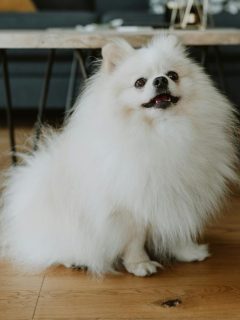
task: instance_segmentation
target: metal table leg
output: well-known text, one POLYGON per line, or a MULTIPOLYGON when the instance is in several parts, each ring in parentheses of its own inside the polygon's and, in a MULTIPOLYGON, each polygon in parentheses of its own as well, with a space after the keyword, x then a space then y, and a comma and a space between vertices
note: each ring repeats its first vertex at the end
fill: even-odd
POLYGON ((37 150, 38 146, 38 142, 40 137, 42 124, 43 120, 44 112, 46 108, 47 101, 51 76, 52 72, 53 63, 54 63, 55 54, 55 50, 51 49, 49 53, 47 66, 41 96, 38 110, 37 121, 35 125, 35 133, 34 150, 37 150))
POLYGON ((80 68, 80 72, 82 76, 82 77, 85 81, 87 78, 87 72, 85 67, 84 60, 82 56, 81 51, 76 49, 73 53, 73 58, 71 67, 69 83, 68 88, 66 103, 65 110, 67 112, 71 109, 73 100, 73 97, 75 89, 76 78, 78 73, 78 67, 80 68))
POLYGON ((217 46, 213 46, 213 48, 216 60, 216 64, 219 80, 221 89, 225 94, 227 90, 227 88, 226 83, 224 75, 224 68, 221 57, 221 53, 219 47, 217 46))
POLYGON ((69 83, 68 88, 66 102, 65 111, 67 112, 71 109, 72 105, 74 92, 76 79, 77 74, 78 70, 78 63, 77 59, 75 55, 75 53, 73 53, 73 58, 71 67, 69 83))
POLYGON ((81 53, 81 50, 77 49, 75 50, 75 54, 79 64, 81 74, 84 80, 88 79, 87 78, 87 74, 86 69, 84 64, 84 60, 81 53))
POLYGON ((16 152, 15 137, 14 130, 13 115, 12 104, 11 93, 9 77, 8 68, 8 64, 6 50, 2 49, 1 48, 0 52, 3 68, 3 77, 5 90, 6 102, 7 126, 8 125, 10 143, 11 151, 12 163, 15 165, 17 162, 16 152))
POLYGON ((203 68, 204 66, 205 68, 207 56, 208 51, 208 47, 207 46, 203 46, 205 47, 202 47, 201 52, 201 62, 200 62, 203 68))
MULTIPOLYGON (((221 90, 225 93, 227 92, 227 88, 226 83, 224 76, 224 69, 221 57, 221 54, 218 46, 213 46, 213 53, 215 57, 215 62, 217 70, 219 81, 220 86, 221 90)), ((204 68, 206 64, 207 55, 208 51, 208 47, 206 46, 204 47, 202 47, 201 56, 201 64, 204 68)))

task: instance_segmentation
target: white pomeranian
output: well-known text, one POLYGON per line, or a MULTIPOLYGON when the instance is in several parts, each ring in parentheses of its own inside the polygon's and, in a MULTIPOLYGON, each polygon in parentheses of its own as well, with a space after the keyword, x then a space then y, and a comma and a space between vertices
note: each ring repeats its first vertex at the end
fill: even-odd
POLYGON ((202 69, 188 58, 182 45, 172 36, 163 36, 153 39, 148 46, 135 50, 127 42, 120 40, 108 44, 102 48, 103 61, 99 70, 89 81, 83 94, 76 104, 75 110, 62 131, 48 136, 45 142, 33 155, 26 157, 26 163, 11 170, 3 197, 1 243, 3 255, 34 271, 56 264, 86 266, 94 273, 100 274, 112 271, 116 260, 120 258, 127 271, 138 276, 145 276, 156 272, 160 264, 150 259, 146 250, 150 246, 157 256, 170 256, 182 261, 204 260, 209 254, 206 245, 197 245, 196 239, 206 222, 215 214, 227 192, 227 182, 236 179, 235 167, 236 155, 233 138, 234 114, 231 104, 218 92, 202 69))

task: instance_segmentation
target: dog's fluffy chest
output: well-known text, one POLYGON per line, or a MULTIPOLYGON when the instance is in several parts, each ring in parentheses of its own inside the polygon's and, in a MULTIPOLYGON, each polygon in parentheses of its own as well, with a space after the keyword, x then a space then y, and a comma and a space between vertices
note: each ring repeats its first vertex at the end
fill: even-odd
MULTIPOLYGON (((212 142, 205 137, 205 133, 198 130, 188 119, 173 119, 158 126, 156 130, 148 130, 140 126, 127 127, 102 125, 103 131, 97 131, 90 130, 88 135, 82 136, 88 143, 83 145, 79 153, 75 155, 74 160, 78 162, 68 167, 75 167, 80 164, 79 173, 73 172, 73 178, 78 184, 76 189, 83 199, 90 194, 94 194, 94 207, 100 208, 103 202, 108 204, 108 210, 102 209, 106 212, 125 210, 135 217, 140 223, 155 225, 161 234, 176 234, 184 233, 188 238, 191 234, 195 234, 207 217, 208 212, 212 211, 212 199, 220 197, 223 190, 216 187, 215 181, 223 179, 216 164, 220 153, 212 147, 212 142)), ((72 152, 76 152, 75 144, 72 152)))

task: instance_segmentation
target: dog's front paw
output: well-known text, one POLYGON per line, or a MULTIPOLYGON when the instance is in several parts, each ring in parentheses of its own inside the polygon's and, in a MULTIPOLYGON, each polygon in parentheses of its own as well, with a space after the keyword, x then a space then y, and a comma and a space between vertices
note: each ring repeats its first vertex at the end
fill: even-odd
POLYGON ((126 268, 128 272, 140 277, 149 276, 157 272, 157 268, 162 268, 162 265, 159 263, 158 262, 149 260, 149 261, 138 262, 130 263, 125 263, 125 268, 126 268))
POLYGON ((177 249, 175 253, 175 256, 177 260, 187 262, 198 261, 202 261, 206 259, 206 258, 210 256, 210 254, 208 250, 208 245, 204 244, 200 245, 196 244, 190 244, 190 245, 180 248, 177 249))

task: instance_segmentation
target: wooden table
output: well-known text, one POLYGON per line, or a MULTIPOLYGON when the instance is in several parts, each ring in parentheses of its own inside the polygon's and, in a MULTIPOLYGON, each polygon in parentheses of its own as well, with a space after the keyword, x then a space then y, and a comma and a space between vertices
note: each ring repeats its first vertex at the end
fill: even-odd
POLYGON ((186 45, 208 46, 213 45, 240 45, 240 29, 219 29, 197 30, 174 30, 158 29, 135 31, 126 31, 106 30, 89 32, 72 29, 48 29, 43 31, 35 30, 0 30, 0 48, 5 49, 20 49, 26 48, 30 49, 43 48, 59 49, 64 48, 69 49, 100 48, 111 39, 117 37, 121 37, 127 40, 134 46, 140 46, 148 41, 153 36, 164 33, 176 34, 186 45))

